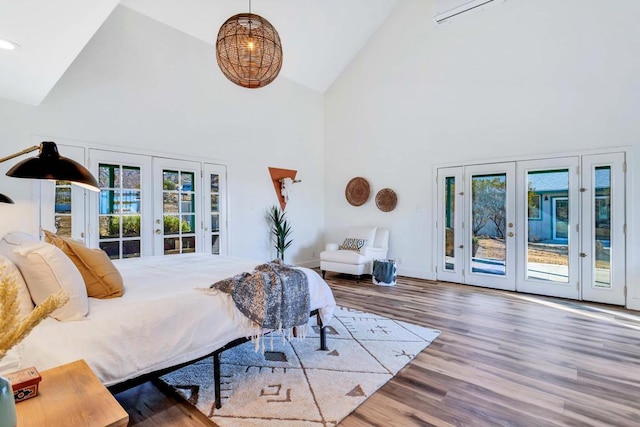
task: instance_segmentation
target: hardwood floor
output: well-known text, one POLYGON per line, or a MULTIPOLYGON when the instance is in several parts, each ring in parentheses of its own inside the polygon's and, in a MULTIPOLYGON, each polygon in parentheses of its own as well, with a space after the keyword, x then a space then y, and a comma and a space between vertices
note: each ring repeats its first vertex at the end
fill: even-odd
MULTIPOLYGON (((640 313, 610 306, 500 291, 417 279, 399 278, 395 287, 379 287, 366 280, 357 283, 347 276, 326 273, 338 304, 441 330, 443 334, 339 425, 347 427, 356 426, 470 425, 475 426, 517 425, 522 426, 567 425, 640 426, 640 313)), ((213 424, 188 405, 148 383, 115 396, 130 414, 130 425, 143 426, 161 425, 204 426, 213 424)))

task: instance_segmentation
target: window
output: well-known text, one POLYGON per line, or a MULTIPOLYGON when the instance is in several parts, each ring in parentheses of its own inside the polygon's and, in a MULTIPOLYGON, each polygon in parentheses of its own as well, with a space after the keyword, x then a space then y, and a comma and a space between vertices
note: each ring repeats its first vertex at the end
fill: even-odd
POLYGON ((539 220, 542 218, 541 213, 541 194, 528 194, 528 220, 539 220))

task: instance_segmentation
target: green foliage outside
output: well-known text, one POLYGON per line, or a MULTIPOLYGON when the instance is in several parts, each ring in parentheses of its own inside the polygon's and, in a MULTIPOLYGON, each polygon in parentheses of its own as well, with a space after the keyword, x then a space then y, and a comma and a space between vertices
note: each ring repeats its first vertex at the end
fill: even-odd
MULTIPOLYGON (((188 233, 193 231, 189 221, 181 220, 175 216, 164 216, 164 232, 167 234, 177 234, 180 226, 183 233, 188 233)), ((133 215, 129 216, 122 216, 122 237, 131 237, 140 236, 140 225, 141 217, 138 215, 133 215)), ((120 237, 120 216, 113 216, 108 218, 105 231, 105 224, 103 224, 99 234, 104 237, 120 237)))
POLYGON ((180 226, 183 233, 187 233, 192 231, 191 225, 188 221, 182 220, 175 216, 164 216, 164 232, 167 234, 177 234, 180 226))
MULTIPOLYGON (((122 236, 127 237, 136 236, 140 235, 140 215, 134 215, 132 216, 123 216, 123 223, 122 236)), ((114 216, 109 218, 108 223, 108 236, 120 236, 120 216, 114 216)), ((105 236, 105 233, 101 231, 101 235, 105 236)))
POLYGON ((165 179, 163 182, 163 189, 166 190, 175 190, 177 189, 177 185, 173 181, 165 179))
POLYGON ((538 204, 538 198, 534 188, 531 182, 528 182, 527 197, 528 204, 528 208, 529 212, 534 209, 540 209, 540 206, 538 204))

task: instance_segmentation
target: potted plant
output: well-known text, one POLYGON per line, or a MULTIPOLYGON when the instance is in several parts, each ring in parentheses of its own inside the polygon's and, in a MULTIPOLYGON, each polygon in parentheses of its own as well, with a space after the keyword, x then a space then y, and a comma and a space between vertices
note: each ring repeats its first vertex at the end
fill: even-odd
POLYGON ((275 242, 274 246, 278 254, 278 258, 282 261, 284 261, 284 251, 291 245, 292 241, 291 239, 287 240, 290 236, 292 232, 291 225, 285 218, 286 212, 282 211, 277 205, 273 205, 267 212, 267 219, 271 227, 271 234, 273 235, 275 242))

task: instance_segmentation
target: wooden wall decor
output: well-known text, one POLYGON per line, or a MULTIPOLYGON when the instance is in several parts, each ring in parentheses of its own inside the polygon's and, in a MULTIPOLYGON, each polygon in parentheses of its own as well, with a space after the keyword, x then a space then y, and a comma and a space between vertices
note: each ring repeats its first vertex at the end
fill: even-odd
POLYGON ((389 212, 395 209, 397 202, 397 195, 392 189, 388 188, 384 188, 378 192, 375 198, 375 201, 377 208, 383 212, 389 212))
POLYGON ((296 170, 283 169, 277 168, 268 167, 269 171, 273 184, 280 206, 283 211, 286 209, 286 203, 283 196, 281 192, 281 179, 290 178, 294 181, 297 174, 296 170))
POLYGON ((345 189, 345 196, 348 202, 353 206, 360 206, 364 204, 368 199, 370 194, 370 186, 368 182, 365 178, 361 177, 355 177, 349 181, 345 189))

